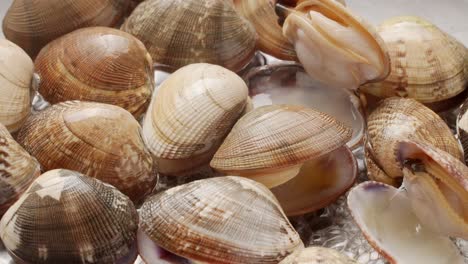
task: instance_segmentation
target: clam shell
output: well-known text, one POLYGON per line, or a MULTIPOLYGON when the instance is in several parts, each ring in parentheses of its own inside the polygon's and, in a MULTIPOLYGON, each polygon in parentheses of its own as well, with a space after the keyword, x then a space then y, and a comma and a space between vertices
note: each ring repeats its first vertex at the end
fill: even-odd
POLYGON ((145 112, 150 100, 153 87, 153 81, 152 60, 143 44, 137 39, 131 35, 116 29, 101 27, 91 27, 72 32, 50 43, 40 52, 35 61, 35 71, 40 77, 38 88, 39 93, 49 102, 53 104, 71 100, 93 101, 117 105, 127 110, 137 118, 145 112))
POLYGON ((14 0, 7 12, 3 21, 3 31, 7 39, 15 43, 22 48, 34 59, 44 45, 61 36, 80 28, 92 26, 106 26, 113 27, 120 23, 129 5, 129 0, 59 0, 37 1, 32 2, 28 0, 14 0))
POLYGON ((344 145, 350 139, 352 131, 334 118, 319 111, 301 106, 285 105, 270 105, 256 108, 241 118, 235 125, 213 158, 210 164, 216 170, 229 174, 251 177, 271 187, 281 184, 295 176, 304 162, 320 157, 344 145), (285 177, 279 177, 271 172, 278 174, 285 170, 291 169, 295 170, 296 174, 289 174, 285 177))
POLYGON ((24 122, 30 114, 31 104, 31 91, 30 86, 32 79, 34 66, 32 61, 26 53, 19 47, 13 43, 2 38, 0 41, 0 122, 7 127, 10 132, 15 132, 24 122))
POLYGON ((220 65, 234 71, 239 71, 253 58, 256 46, 256 36, 254 28, 236 12, 231 0, 175 0, 171 1, 161 0, 147 0, 138 6, 124 24, 121 29, 137 37, 144 43, 155 62, 169 65, 178 68, 189 64, 203 62, 220 65))
POLYGON ((390 61, 383 41, 373 27, 341 4, 333 0, 299 0, 294 8, 286 8, 281 5, 277 5, 277 12, 281 14, 280 17, 285 17, 283 28, 283 35, 289 39, 294 45, 298 59, 304 66, 309 75, 327 85, 340 88, 356 89, 361 85, 368 82, 372 82, 384 79, 390 73, 390 61))
POLYGON ((398 153, 398 158, 400 163, 404 168, 404 185, 408 193, 414 212, 424 226, 441 235, 468 239, 468 168, 463 163, 446 152, 422 143, 407 141, 399 142, 398 153))
POLYGON ((465 89, 468 82, 468 70, 465 66, 465 57, 468 53, 467 49, 463 45, 431 23, 419 17, 406 16, 393 18, 384 22, 378 29, 379 34, 385 42, 391 59, 391 73, 384 81, 365 85, 361 89, 366 92, 379 97, 387 97, 396 96, 413 98, 424 103, 430 103, 437 102, 454 97, 459 94, 465 89))
POLYGON ((288 258, 279 264, 357 264, 357 262, 337 251, 333 249, 321 247, 308 247, 303 250, 298 254, 294 255, 290 258, 288 258))
POLYGON ((463 264, 464 261, 457 248, 448 237, 444 237, 434 233, 421 224, 413 212, 410 203, 410 199, 405 192, 388 185, 376 182, 364 182, 352 189, 348 196, 348 206, 352 214, 354 219, 371 245, 392 264, 422 263, 429 264, 463 264))
POLYGON ((32 157, 15 141, 6 128, 6 127, 0 124, 0 217, 7 210, 10 205, 14 203, 23 192, 28 188, 30 184, 40 173, 40 167, 38 162, 32 157))
MULTIPOLYGON (((457 135, 463 148, 465 163, 467 163, 468 161, 468 116, 467 112, 468 108, 468 101, 465 101, 460 108, 460 111, 457 117, 456 124, 457 135)), ((468 64, 468 59, 467 61, 467 66, 468 64)))
POLYGON ((43 174, 33 182, 31 186, 25 193, 7 212, 0 221, 0 236, 9 253, 17 263, 110 263, 131 264, 136 258, 136 233, 138 226, 138 215, 132 203, 128 198, 113 187, 95 179, 87 177, 79 173, 66 170, 54 170, 43 174))
POLYGON ((287 219, 277 201, 271 192, 262 185, 246 178, 230 176, 201 180, 173 188, 152 197, 143 204, 140 213, 140 230, 158 245, 178 255, 197 261, 213 263, 277 263, 283 259, 292 252, 303 247, 302 241, 287 219))
POLYGON ((248 90, 244 81, 234 73, 222 67, 203 63, 186 66, 173 73, 160 87, 149 108, 143 124, 143 133, 147 146, 153 155, 158 168, 158 172, 171 175, 180 175, 188 172, 192 173, 197 169, 207 165, 229 131, 242 113, 246 104, 248 96, 248 90))
MULTIPOLYGON (((412 99, 399 98, 396 97, 383 100, 375 110, 368 116, 368 139, 370 155, 377 166, 389 177, 393 179, 403 177, 402 169, 398 162, 396 154, 397 146, 397 142, 402 140, 409 139, 420 140, 448 152, 456 158, 461 160, 463 156, 459 144, 446 124, 440 117, 422 104, 412 99)), ((369 174, 370 179, 378 180, 373 172, 369 174)))
POLYGON ((111 184, 130 197, 134 202, 138 203, 151 191, 155 184, 157 178, 152 172, 152 161, 150 153, 146 148, 140 134, 140 126, 130 113, 119 107, 105 104, 75 101, 69 101, 54 105, 39 113, 30 117, 18 134, 18 142, 30 153, 38 159, 44 170, 63 168, 77 171, 111 184))

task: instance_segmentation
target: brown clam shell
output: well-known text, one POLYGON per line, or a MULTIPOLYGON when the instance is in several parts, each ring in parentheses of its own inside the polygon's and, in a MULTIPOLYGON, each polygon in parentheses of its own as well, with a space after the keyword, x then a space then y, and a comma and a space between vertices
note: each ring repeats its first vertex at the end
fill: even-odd
POLYGON ((170 65, 176 69, 189 64, 203 62, 220 65, 234 71, 239 71, 253 58, 256 45, 256 36, 254 28, 243 18, 237 13, 231 0, 175 0, 171 1, 161 0, 147 0, 138 6, 122 26, 123 30, 137 37, 144 43, 155 62, 170 65))
POLYGON ((137 203, 150 193, 156 182, 156 177, 152 172, 152 162, 151 155, 145 146, 140 134, 141 127, 131 114, 120 107, 98 103, 74 101, 69 101, 54 105, 39 113, 30 117, 18 134, 18 141, 30 153, 36 157, 45 170, 63 168, 78 171, 113 185, 137 203))
POLYGON ((45 173, 35 180, 27 191, 7 212, 0 221, 0 236, 6 248, 16 263, 105 263, 128 264, 133 263, 137 256, 136 245, 136 233, 138 226, 138 214, 130 199, 113 187, 98 180, 88 177, 76 172, 65 170, 54 170, 45 173))
POLYGON ((118 25, 122 20, 129 5, 129 0, 52 0, 42 1, 14 0, 3 20, 3 31, 7 39, 15 43, 22 48, 34 59, 44 45, 61 36, 80 28, 92 26, 107 26, 112 27, 118 25))
POLYGON ((145 112, 150 100, 153 87, 153 81, 152 60, 143 44, 132 35, 116 29, 101 27, 91 27, 78 30, 68 34, 50 43, 40 52, 35 61, 35 70, 40 78, 38 90, 45 100, 53 104, 71 100, 92 101, 117 105, 127 110, 137 118, 145 112))

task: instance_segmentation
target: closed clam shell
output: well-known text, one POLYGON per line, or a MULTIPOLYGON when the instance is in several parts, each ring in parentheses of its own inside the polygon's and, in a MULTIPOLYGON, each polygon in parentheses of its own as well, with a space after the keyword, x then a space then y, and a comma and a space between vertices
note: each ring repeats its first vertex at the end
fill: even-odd
POLYGON ((344 145, 350 139, 352 131, 334 118, 319 111, 301 106, 285 105, 280 104, 259 107, 244 115, 235 125, 213 158, 210 164, 215 169, 221 172, 255 178, 268 186, 273 187, 285 182, 295 176, 304 162, 323 156, 344 145), (283 171, 288 171, 287 175, 277 176, 283 171))
POLYGON ((336 250, 330 248, 320 247, 309 247, 302 250, 299 254, 295 254, 279 263, 282 264, 355 264, 359 263, 336 250))
MULTIPOLYGON (((277 263, 294 251, 302 248, 303 244, 298 235, 289 222, 273 194, 261 184, 245 178, 229 176, 200 180, 173 188, 152 197, 143 204, 140 213, 140 229, 144 234, 161 247, 178 255, 197 261, 212 263, 277 263)), ((139 245, 141 254, 144 260, 147 252, 142 250, 144 245, 139 245)))
POLYGON ((28 55, 23 50, 13 43, 2 38, 0 41, 0 122, 7 127, 10 132, 15 132, 23 123, 29 115, 31 111, 31 92, 30 87, 32 79, 34 66, 32 61, 28 55))
POLYGON ((468 53, 467 49, 455 39, 429 22, 419 17, 406 16, 393 18, 384 22, 378 29, 379 34, 385 42, 391 61, 391 73, 386 79, 380 82, 366 85, 361 88, 365 92, 382 98, 394 96, 409 97, 424 103, 430 103, 437 102, 451 98, 459 94, 465 89, 468 82, 468 70, 465 66, 465 58, 468 53))
POLYGON ((171 75, 159 88, 149 108, 143 124, 143 134, 147 145, 153 156, 158 168, 158 172, 171 175, 177 175, 192 172, 201 167, 206 166, 234 124, 243 112, 248 96, 248 89, 244 81, 234 73, 220 66, 201 63, 183 67, 171 75))
POLYGON ((80 28, 92 26, 107 26, 112 27, 118 25, 122 20, 129 5, 129 0, 54 0, 42 1, 14 0, 7 12, 3 20, 3 31, 7 39, 15 43, 22 48, 34 59, 44 45, 61 36, 80 28))
POLYGON ((38 162, 32 157, 15 141, 6 128, 6 127, 0 124, 0 217, 7 210, 10 205, 14 203, 23 192, 28 188, 30 184, 40 173, 40 167, 38 162))
POLYGON ((111 186, 76 172, 65 170, 53 170, 45 173, 35 180, 30 187, 24 194, 7 212, 0 221, 0 236, 9 253, 17 263, 109 263, 128 264, 133 263, 137 255, 136 246, 136 233, 138 226, 138 215, 130 199, 111 186))
POLYGON ((373 164, 372 168, 382 170, 378 173, 370 170, 368 175, 372 179, 382 181, 389 184, 398 185, 397 179, 403 176, 402 169, 398 162, 396 154, 398 140, 399 141, 407 139, 419 140, 450 153, 456 158, 461 160, 463 156, 461 149, 458 142, 447 125, 438 115, 422 104, 412 99, 394 97, 383 100, 373 112, 368 116, 368 155, 372 160, 373 164))
POLYGON ((293 43, 298 58, 309 75, 327 85, 339 88, 356 89, 364 83, 373 82, 384 79, 390 73, 390 60, 383 41, 372 26, 341 4, 333 0, 297 0, 294 7, 289 7, 282 5, 277 5, 277 13, 284 19, 283 35, 293 43))
POLYGON ((40 52, 35 61, 35 71, 40 79, 38 90, 45 100, 53 104, 71 100, 93 101, 117 105, 127 110, 137 118, 145 112, 150 100, 153 87, 153 81, 152 60, 143 44, 132 35, 116 29, 101 27, 91 27, 72 32, 50 43, 40 52))
POLYGON ((138 203, 151 191, 155 184, 157 177, 152 172, 152 161, 150 153, 146 148, 140 134, 140 126, 130 113, 121 108, 116 106, 98 103, 74 101, 70 101, 54 105, 39 113, 30 117, 18 134, 18 142, 30 153, 38 159, 44 170, 63 168, 77 171, 111 184, 130 197, 134 202, 138 203))
POLYGON ((231 0, 176 0, 172 1, 160 0, 148 0, 139 5, 122 26, 123 30, 137 37, 144 43, 155 62, 170 65, 176 69, 189 64, 203 62, 220 65, 234 71, 239 71, 253 58, 256 44, 256 36, 254 28, 243 18, 237 13, 231 0))
POLYGON ((462 162, 446 152, 423 143, 411 141, 404 141, 399 143, 397 155, 400 163, 403 167, 404 179, 403 183, 407 191, 414 212, 423 225, 436 233, 444 236, 459 237, 464 239, 468 239, 468 168, 462 162))

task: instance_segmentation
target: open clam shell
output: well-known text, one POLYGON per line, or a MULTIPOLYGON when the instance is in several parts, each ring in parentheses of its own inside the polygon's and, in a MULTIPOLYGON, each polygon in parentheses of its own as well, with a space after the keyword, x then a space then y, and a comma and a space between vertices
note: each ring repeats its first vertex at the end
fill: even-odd
POLYGON ((429 229, 441 235, 468 239, 468 168, 463 163, 446 152, 425 144, 409 141, 404 141, 399 144, 397 156, 403 167, 404 177, 403 183, 408 193, 409 198, 415 214, 423 225, 429 229))
POLYGON ((464 261, 457 248, 448 237, 444 237, 434 233, 421 224, 421 223, 413 212, 411 205, 410 199, 406 193, 391 186, 382 183, 374 182, 365 182, 352 189, 348 196, 348 206, 356 222, 369 242, 375 249, 389 260, 393 264, 421 263, 432 264, 463 264, 464 261))
POLYGON ((19 47, 13 43, 2 38, 0 41, 0 122, 7 127, 10 132, 16 132, 25 121, 30 114, 31 110, 31 83, 33 75, 33 71, 34 65, 30 57, 19 47))
POLYGON ((69 101, 54 105, 39 113, 30 117, 19 132, 18 141, 26 150, 38 159, 44 170, 63 168, 77 171, 111 184, 130 197, 134 202, 139 203, 154 188, 157 176, 152 173, 153 164, 150 152, 146 148, 140 134, 141 127, 130 113, 119 107, 100 103, 73 101, 69 101))
POLYGON ((257 108, 243 116, 235 125, 214 156, 210 164, 215 169, 227 174, 233 174, 251 178, 261 182, 271 188, 286 182, 297 175, 301 167, 305 162, 322 156, 346 144, 352 134, 351 130, 332 117, 316 110, 300 106, 290 105, 269 105, 257 108))
POLYGON ((245 107, 248 96, 248 90, 244 81, 234 73, 220 66, 201 63, 183 67, 168 77, 160 87, 153 99, 143 123, 143 133, 145 142, 153 156, 159 173, 171 175, 181 175, 185 173, 191 173, 200 168, 208 165, 212 157, 234 124, 241 115, 245 107))
MULTIPOLYGON (((229 176, 200 180, 173 188, 152 197, 143 204, 140 213, 140 229, 150 240, 167 250, 176 254, 196 261, 212 263, 277 263, 296 250, 300 249, 304 246, 298 235, 289 222, 273 194, 261 184, 245 178, 229 176)), ((152 247, 148 247, 146 243, 139 244, 140 254, 149 263, 154 263, 150 257, 152 247)))
POLYGON ((129 264, 133 263, 137 256, 136 243, 136 233, 138 226, 138 215, 132 203, 128 198, 113 187, 79 173, 66 170, 54 170, 46 173, 37 178, 25 193, 7 212, 0 221, 0 236, 8 252, 17 263, 108 263, 129 264))

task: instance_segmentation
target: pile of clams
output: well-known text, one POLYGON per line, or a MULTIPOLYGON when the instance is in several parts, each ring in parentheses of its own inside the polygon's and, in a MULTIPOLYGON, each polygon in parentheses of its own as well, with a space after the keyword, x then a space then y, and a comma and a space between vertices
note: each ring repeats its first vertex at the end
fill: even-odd
POLYGON ((389 263, 461 264, 467 261, 468 252, 461 252, 454 239, 468 240, 468 111, 468 99, 462 106, 468 81, 468 50, 463 44, 425 19, 411 16, 391 18, 376 28, 337 0, 123 0, 35 1, 14 0, 2 24, 7 40, 0 40, 0 240, 15 263, 174 263, 212 263, 347 264, 364 263, 357 253, 307 240, 294 221, 301 217, 323 214, 332 203, 349 212, 349 220, 359 231, 345 243, 365 237, 364 247, 371 247, 389 263), (443 119, 438 110, 456 109, 454 118, 443 119))

